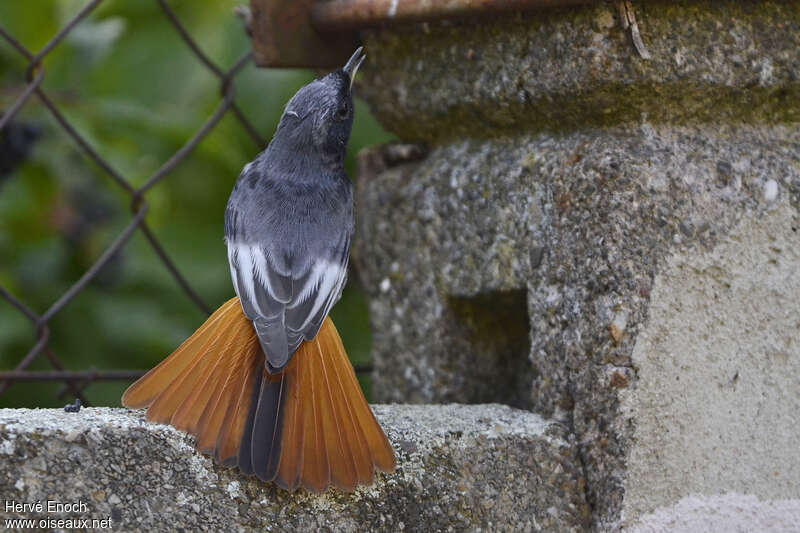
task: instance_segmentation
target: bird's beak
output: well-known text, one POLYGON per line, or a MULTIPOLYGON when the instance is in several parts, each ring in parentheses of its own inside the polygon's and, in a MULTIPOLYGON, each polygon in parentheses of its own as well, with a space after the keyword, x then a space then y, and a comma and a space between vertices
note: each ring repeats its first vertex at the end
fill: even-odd
POLYGON ((363 47, 359 47, 351 57, 343 68, 343 71, 349 76, 350 80, 350 85, 351 89, 357 71, 366 56, 363 52, 363 47))

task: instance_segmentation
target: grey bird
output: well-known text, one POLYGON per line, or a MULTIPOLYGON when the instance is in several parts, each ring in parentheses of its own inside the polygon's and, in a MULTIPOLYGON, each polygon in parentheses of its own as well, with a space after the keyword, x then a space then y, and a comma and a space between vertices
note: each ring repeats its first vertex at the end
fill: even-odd
POLYGON ((374 481, 376 471, 393 472, 397 465, 393 448, 366 401, 338 333, 327 313, 340 297, 345 281, 354 224, 353 187, 344 169, 344 159, 353 119, 352 80, 365 56, 359 48, 344 67, 302 88, 288 103, 270 146, 242 170, 229 200, 225 215, 225 233, 233 284, 238 295, 220 306, 199 329, 158 365, 125 390, 121 403, 132 408, 147 407, 147 419, 168 424, 196 436, 196 449, 212 455, 219 464, 229 466, 290 491, 300 487, 320 493, 332 485, 348 492, 374 481))
POLYGON ((365 57, 360 47, 343 67, 303 87, 287 104, 273 139, 267 148, 242 170, 230 197, 225 214, 225 236, 232 280, 246 317, 251 320, 266 358, 266 369, 273 374, 282 371, 303 341, 314 339, 333 305, 338 301, 345 283, 354 225, 353 187, 344 167, 345 154, 353 122, 353 102, 351 91, 354 76, 365 57))

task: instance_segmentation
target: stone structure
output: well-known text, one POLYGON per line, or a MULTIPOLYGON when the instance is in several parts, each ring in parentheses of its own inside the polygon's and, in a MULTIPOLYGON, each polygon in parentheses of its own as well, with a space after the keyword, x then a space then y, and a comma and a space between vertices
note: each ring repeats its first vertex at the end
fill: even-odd
POLYGON ((358 224, 355 263, 371 298, 376 374, 373 390, 379 401, 446 402, 500 402, 529 409, 566 424, 575 436, 595 530, 624 529, 655 515, 684 512, 686 503, 747 521, 747 498, 796 513, 800 489, 800 427, 791 420, 800 403, 800 2, 726 2, 636 2, 636 16, 652 59, 641 59, 608 5, 547 11, 479 22, 446 22, 380 29, 363 34, 368 56, 359 88, 381 122, 405 143, 363 153, 358 178, 358 224))
POLYGON ((13 519, 110 519, 114 531, 325 531, 338 532, 387 531, 581 531, 589 519, 575 444, 564 426, 533 414, 496 405, 451 406, 375 406, 376 414, 398 453, 398 471, 390 476, 379 476, 378 484, 347 494, 332 490, 320 496, 301 491, 291 494, 230 469, 220 468, 207 457, 194 452, 191 438, 171 427, 146 422, 142 413, 122 409, 90 408, 79 411, 11 409, 0 410, 0 494, 5 502, 30 503, 53 501, 60 503, 82 502, 86 508, 73 513, 19 512, 0 507, 0 520, 13 519))
MULTIPOLYGON (((358 179, 358 230, 353 262, 369 293, 374 331, 375 396, 386 402, 481 404, 429 406, 376 406, 376 412, 399 454, 399 472, 353 494, 291 495, 217 466, 191 449, 191 439, 169 427, 145 423, 141 414, 122 410, 0 410, 0 493, 7 501, 80 500, 89 507, 79 518, 110 518, 118 530, 425 531, 796 531, 800 508, 800 304, 800 1, 635 2, 636 15, 651 58, 643 61, 607 3, 475 21, 428 23, 363 32, 368 58, 358 87, 380 120, 403 141, 362 154, 358 179)), ((32 515, 3 509, 3 518, 32 515)))

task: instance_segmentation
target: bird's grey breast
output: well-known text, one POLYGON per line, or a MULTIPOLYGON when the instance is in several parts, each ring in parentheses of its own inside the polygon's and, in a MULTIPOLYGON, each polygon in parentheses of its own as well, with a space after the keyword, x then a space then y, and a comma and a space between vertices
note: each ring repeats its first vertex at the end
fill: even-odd
POLYGON ((297 255, 303 252, 325 252, 327 248, 334 247, 343 236, 352 234, 354 223, 353 195, 352 184, 346 176, 332 176, 322 172, 317 176, 271 176, 268 170, 251 168, 242 173, 232 193, 226 210, 225 225, 225 234, 228 241, 268 246, 272 252, 297 255))

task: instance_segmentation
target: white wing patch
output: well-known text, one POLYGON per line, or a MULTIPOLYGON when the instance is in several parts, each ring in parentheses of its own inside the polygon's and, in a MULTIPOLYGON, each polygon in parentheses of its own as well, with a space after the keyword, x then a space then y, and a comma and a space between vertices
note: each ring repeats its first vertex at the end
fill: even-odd
POLYGON ((240 298, 252 302, 256 302, 254 280, 253 275, 246 275, 246 273, 253 273, 253 258, 250 249, 253 247, 234 243, 229 243, 228 248, 229 258, 229 262, 233 279, 237 294, 240 298), (244 295, 240 294, 238 281, 241 281, 245 291, 244 295), (240 280, 237 274, 235 265, 238 265, 238 270, 245 274, 240 280))
MULTIPOLYGON (((270 271, 277 271, 276 266, 262 245, 228 242, 228 255, 232 281, 237 295, 261 317, 276 316, 267 309, 263 309, 259 302, 264 300, 258 297, 257 291, 266 291, 273 300, 279 301, 274 288, 270 286, 270 271)), ((321 261, 313 267, 312 272, 308 275, 302 287, 295 285, 291 299, 286 305, 285 309, 294 309, 303 305, 302 323, 292 324, 289 330, 296 332, 304 332, 319 314, 322 309, 326 316, 341 293, 346 275, 347 264, 328 261, 321 261)))
POLYGON ((344 271, 341 264, 324 261, 315 265, 311 275, 299 294, 293 295, 292 302, 286 307, 291 309, 305 303, 313 297, 314 301, 302 324, 293 324, 292 331, 302 331, 307 327, 323 306, 327 306, 333 298, 336 287, 344 271))
POLYGON ((271 316, 267 309, 261 309, 256 291, 266 290, 272 298, 277 299, 274 289, 270 285, 270 278, 268 274, 268 260, 261 246, 238 243, 228 242, 228 250, 229 266, 234 287, 240 299, 248 301, 261 316, 271 316), (244 290, 244 295, 240 293, 240 281, 244 290))
POLYGON ((229 267, 231 275, 232 282, 237 295, 241 300, 241 296, 239 293, 238 282, 238 278, 236 269, 234 265, 234 247, 228 242, 228 249, 229 267))
POLYGON ((346 277, 347 273, 347 264, 340 268, 339 276, 332 292, 326 305, 324 315, 327 316, 333 306, 339 299, 341 295, 346 277))
POLYGON ((261 247, 256 245, 249 245, 251 246, 246 246, 247 252, 251 258, 253 266, 253 274, 257 282, 267 290, 271 297, 275 297, 274 291, 270 285, 269 277, 267 269, 268 268, 267 261, 261 247))

